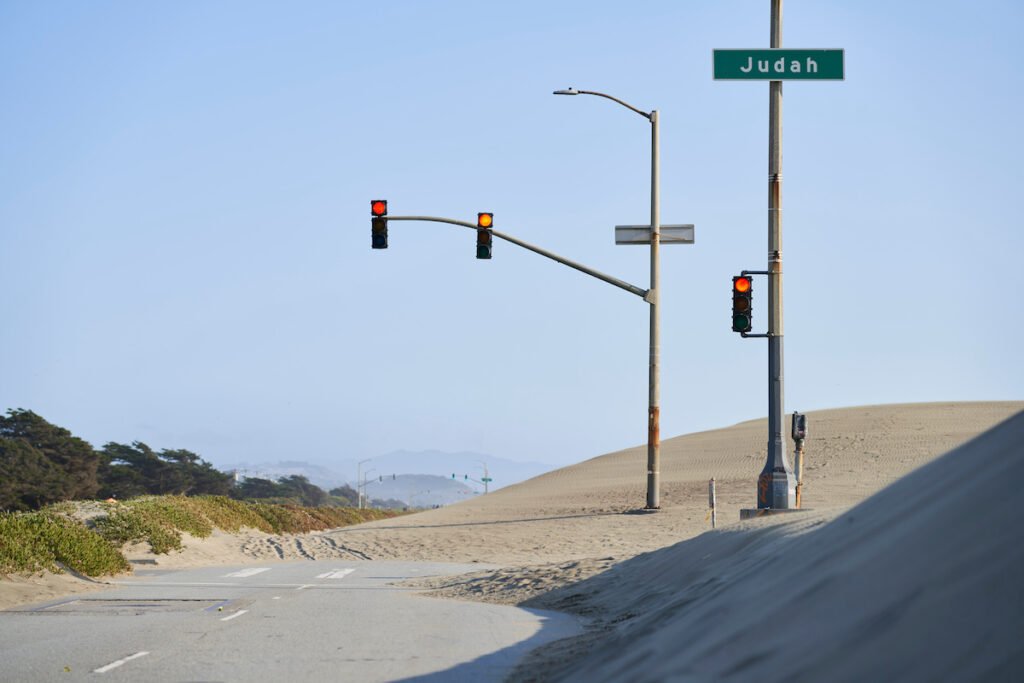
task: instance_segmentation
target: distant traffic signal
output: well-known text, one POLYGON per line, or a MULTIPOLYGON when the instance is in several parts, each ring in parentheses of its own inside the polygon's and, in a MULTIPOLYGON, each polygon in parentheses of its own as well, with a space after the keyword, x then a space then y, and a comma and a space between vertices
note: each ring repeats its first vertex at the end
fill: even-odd
POLYGON ((752 281, 750 277, 742 275, 733 277, 732 294, 733 298, 732 313, 732 328, 733 332, 745 333, 750 332, 752 325, 752 281))
POLYGON ((477 238, 476 259, 492 259, 492 236, 490 230, 493 226, 493 213, 478 213, 477 228, 478 226, 477 238))
POLYGON ((387 200, 371 200, 372 232, 372 249, 387 249, 387 200))

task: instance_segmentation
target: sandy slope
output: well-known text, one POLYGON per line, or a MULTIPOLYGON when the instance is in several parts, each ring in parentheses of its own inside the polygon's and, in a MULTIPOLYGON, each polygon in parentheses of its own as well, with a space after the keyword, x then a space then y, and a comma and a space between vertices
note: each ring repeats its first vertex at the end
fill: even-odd
MULTIPOLYGON (((707 481, 714 476, 718 483, 721 522, 738 523, 739 508, 755 505, 755 482, 766 457, 766 420, 755 420, 723 429, 671 438, 662 443, 663 510, 656 514, 627 514, 643 506, 645 499, 646 448, 640 447, 601 456, 448 508, 342 529, 328 534, 338 546, 372 558, 397 558, 488 562, 495 564, 535 564, 611 556, 619 560, 694 536, 707 530, 707 481)), ((1024 402, 944 403, 864 407, 810 412, 806 462, 805 506, 820 511, 844 509, 1024 408, 1024 402)))
POLYGON ((884 681, 1024 681, 1024 530, 1016 520, 1024 471, 1024 417, 1023 413, 914 473, 845 513, 811 514, 795 521, 759 520, 718 531, 621 563, 603 574, 535 599, 530 605, 599 615, 598 628, 586 638, 556 645, 519 672, 527 679, 586 681, 884 681))

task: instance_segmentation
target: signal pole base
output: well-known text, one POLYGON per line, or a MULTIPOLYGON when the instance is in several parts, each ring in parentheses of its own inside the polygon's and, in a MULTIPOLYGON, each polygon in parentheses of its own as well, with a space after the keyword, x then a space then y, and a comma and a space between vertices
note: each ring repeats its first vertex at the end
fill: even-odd
POLYGON ((759 476, 757 484, 757 504, 759 508, 768 509, 797 509, 796 496, 796 488, 797 480, 785 459, 783 454, 782 466, 774 470, 768 469, 768 464, 759 476))

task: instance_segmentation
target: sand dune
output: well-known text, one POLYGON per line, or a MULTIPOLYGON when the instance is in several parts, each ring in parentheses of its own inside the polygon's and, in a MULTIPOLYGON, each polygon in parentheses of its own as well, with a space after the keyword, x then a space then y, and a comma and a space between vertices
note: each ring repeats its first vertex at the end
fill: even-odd
MULTIPOLYGON (((738 523, 739 508, 755 506, 755 481, 766 459, 766 420, 761 419, 721 429, 667 439, 662 446, 662 512, 650 515, 627 514, 645 503, 646 448, 640 447, 603 455, 460 504, 407 517, 346 528, 328 534, 341 546, 375 559, 392 558, 489 562, 493 564, 539 564, 610 556, 623 559, 693 537, 711 528, 707 518, 707 481, 717 478, 721 522, 738 523)), ((887 405, 808 412, 810 435, 806 446, 805 507, 821 511, 845 509, 1024 408, 1024 401, 887 405)))
POLYGON ((526 678, 578 681, 888 681, 1024 681, 1024 533, 1015 518, 1024 468, 1024 417, 1024 412, 914 473, 843 514, 812 514, 800 520, 756 520, 629 560, 596 577, 543 596, 527 604, 599 615, 604 630, 548 650, 519 673, 526 678))

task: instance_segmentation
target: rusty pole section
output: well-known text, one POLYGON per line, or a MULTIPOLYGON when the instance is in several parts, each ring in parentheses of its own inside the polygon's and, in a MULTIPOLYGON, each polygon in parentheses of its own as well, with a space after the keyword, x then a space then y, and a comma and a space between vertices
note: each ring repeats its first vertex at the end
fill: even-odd
MULTIPOLYGON (((768 287, 769 309, 768 322, 769 378, 768 455, 766 464, 758 479, 758 508, 787 509, 796 507, 795 480, 788 458, 782 425, 784 410, 782 271, 782 201, 782 81, 774 80, 769 82, 769 178, 768 221, 768 287)), ((770 48, 782 48, 782 0, 771 0, 771 25, 770 48)))

